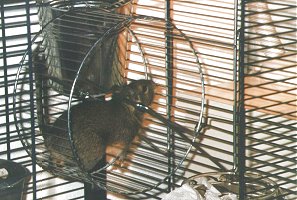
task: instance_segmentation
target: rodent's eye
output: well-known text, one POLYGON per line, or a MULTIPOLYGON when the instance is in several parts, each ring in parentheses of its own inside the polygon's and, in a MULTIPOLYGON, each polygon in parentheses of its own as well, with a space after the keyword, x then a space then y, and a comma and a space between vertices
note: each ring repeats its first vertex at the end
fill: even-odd
POLYGON ((136 93, 132 90, 128 90, 127 92, 126 99, 133 99, 133 98, 135 94, 136 93))

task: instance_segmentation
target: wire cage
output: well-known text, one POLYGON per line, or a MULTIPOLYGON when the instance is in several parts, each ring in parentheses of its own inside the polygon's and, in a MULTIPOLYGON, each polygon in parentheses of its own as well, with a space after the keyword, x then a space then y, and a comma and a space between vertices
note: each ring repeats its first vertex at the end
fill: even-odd
POLYGON ((246 60, 244 66, 247 70, 245 74, 245 104, 246 108, 245 115, 246 116, 245 151, 246 170, 256 173, 260 173, 264 176, 274 180, 283 193, 278 196, 282 198, 292 199, 296 198, 296 178, 293 177, 296 175, 296 42, 293 35, 296 35, 296 26, 292 25, 296 22, 296 4, 291 1, 284 3, 280 1, 248 1, 245 6, 246 24, 244 32, 245 36, 245 48, 246 60))
POLYGON ((26 199, 162 199, 167 193, 184 184, 189 184, 201 195, 205 195, 205 187, 198 183, 201 177, 219 189, 224 194, 235 195, 237 199, 296 199, 296 26, 296 2, 273 0, 227 1, 223 0, 197 1, 136 0, 59 1, 41 0, 33 1, 5 0, 1 3, 1 15, 0 84, 1 97, 0 158, 15 161, 27 167, 33 176, 23 192, 26 199), (92 170, 86 170, 74 138, 73 124, 70 116, 75 112, 75 106, 93 101, 104 102, 110 101, 115 88, 124 88, 138 79, 153 80, 155 84, 153 102, 148 106, 129 101, 129 106, 143 114, 141 130, 130 145, 125 158, 121 160, 123 146, 117 145, 108 148, 103 159, 94 161, 92 170), (48 148, 47 143, 48 128, 55 126, 62 116, 66 117, 62 129, 66 135, 53 140, 61 146, 54 150, 55 155, 63 154, 67 159, 59 162, 48 148))
MULTIPOLYGON (((80 10, 74 8, 53 18, 48 16, 52 14, 57 15, 51 8, 43 8, 42 18, 50 19, 32 41, 32 47, 37 46, 32 55, 33 81, 33 88, 27 87, 26 77, 29 77, 29 54, 25 54, 17 74, 14 93, 14 110, 18 133, 23 144, 31 155, 32 138, 26 136, 31 134, 31 113, 28 109, 28 93, 33 89, 34 93, 35 147, 36 161, 40 166, 58 176, 91 184, 107 190, 125 194, 132 194, 147 191, 158 186, 174 173, 183 173, 177 171, 185 159, 202 126, 202 117, 204 106, 204 85, 201 67, 197 56, 189 39, 171 23, 161 19, 143 16, 137 17, 129 17, 94 8, 86 9, 76 4, 80 10), (104 102, 106 97, 114 85, 122 85, 129 81, 123 60, 127 54, 126 50, 117 44, 118 40, 123 44, 130 42, 140 50, 135 56, 138 62, 143 62, 143 66, 138 66, 134 70, 138 78, 155 80, 157 87, 155 102, 151 108, 144 105, 135 105, 135 109, 148 114, 145 119, 143 132, 139 137, 143 142, 135 141, 130 153, 121 161, 123 167, 115 162, 121 157, 121 153, 113 153, 124 147, 112 146, 113 150, 106 154, 106 164, 100 166, 100 146, 104 144, 104 138, 98 139, 86 133, 77 141, 71 118, 76 123, 81 123, 86 118, 84 129, 88 129, 94 123, 100 124, 100 121, 113 120, 103 108, 97 111, 98 115, 92 116, 90 109, 82 119, 77 122, 71 113, 73 107, 94 102, 104 102), (172 51, 172 56, 176 57, 183 55, 195 62, 190 69, 197 72, 188 76, 191 80, 194 88, 201 91, 195 97, 180 96, 185 90, 183 81, 176 80, 175 76, 158 75, 157 71, 153 72, 152 65, 146 57, 146 48, 141 46, 137 40, 144 41, 155 35, 155 41, 149 44, 159 48, 163 46, 167 50, 161 53, 165 55, 166 51, 172 51), (168 149, 168 127, 179 134, 174 155, 168 149), (181 40, 183 46, 167 46, 166 37, 171 37, 170 41, 181 40), (83 161, 87 154, 83 155, 82 151, 89 153, 94 150, 99 149, 87 161, 83 161), (135 24, 136 24, 151 35, 140 35, 135 24), (172 157, 172 171, 168 174, 168 156, 172 157), (191 112, 192 118, 181 116, 182 112, 191 112), (165 104, 170 93, 170 101, 174 101, 171 106, 165 104), (63 129, 64 135, 58 134, 59 129, 63 129), (174 86, 175 94, 170 91, 174 86), (83 138, 93 138, 89 141, 83 138), (147 178, 143 183, 143 176, 147 178), (95 118, 101 118, 98 122, 95 118), (87 145, 82 149, 83 144, 87 145), (155 162, 155 166, 150 165, 155 162), (121 182, 116 181, 120 178, 121 182)), ((182 71, 185 63, 173 63, 163 59, 163 66, 169 67, 174 65, 182 71), (170 62, 167 66, 164 62, 170 62)), ((120 120, 128 122, 130 110, 120 120)), ((112 129, 117 124, 125 127, 115 120, 108 129, 112 129)), ((98 130, 108 131, 98 126, 98 130)))

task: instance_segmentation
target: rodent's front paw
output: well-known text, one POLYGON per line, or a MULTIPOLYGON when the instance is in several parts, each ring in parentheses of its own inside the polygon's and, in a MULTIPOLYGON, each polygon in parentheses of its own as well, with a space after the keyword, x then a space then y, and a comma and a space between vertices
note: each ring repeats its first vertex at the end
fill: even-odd
POLYGON ((122 167, 121 168, 125 167, 125 163, 126 153, 121 153, 121 156, 120 154, 118 161, 117 159, 118 164, 117 162, 118 166, 122 167))

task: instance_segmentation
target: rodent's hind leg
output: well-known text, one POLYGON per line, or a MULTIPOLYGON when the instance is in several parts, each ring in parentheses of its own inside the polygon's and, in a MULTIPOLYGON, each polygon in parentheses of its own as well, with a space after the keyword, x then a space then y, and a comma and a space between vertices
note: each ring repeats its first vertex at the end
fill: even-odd
POLYGON ((105 167, 107 163, 106 159, 106 155, 105 153, 102 157, 92 169, 87 172, 91 173, 96 172, 101 170, 105 167))
POLYGON ((133 141, 134 141, 134 138, 133 138, 126 137, 125 140, 122 140, 118 142, 114 142, 110 144, 107 145, 106 152, 107 160, 106 160, 109 165, 113 165, 116 168, 123 168, 125 163, 126 164, 128 163, 124 161, 126 159, 129 152, 130 146, 131 146, 133 141))

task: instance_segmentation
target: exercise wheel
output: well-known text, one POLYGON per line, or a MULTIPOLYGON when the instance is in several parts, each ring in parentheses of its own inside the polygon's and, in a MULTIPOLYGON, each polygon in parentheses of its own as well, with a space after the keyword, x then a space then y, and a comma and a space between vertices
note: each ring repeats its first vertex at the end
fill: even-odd
POLYGON ((127 16, 91 5, 92 0, 85 4, 85 0, 70 9, 53 16, 52 4, 44 8, 43 15, 52 15, 51 19, 44 24, 41 31, 35 36, 29 49, 33 49, 31 63, 29 50, 24 55, 19 68, 15 83, 14 98, 15 122, 20 139, 30 155, 32 142, 30 120, 33 116, 35 123, 35 141, 37 163, 45 169, 59 177, 86 182, 107 190, 123 194, 134 194, 150 190, 165 182, 173 173, 182 174, 181 167, 191 148, 201 130, 204 107, 204 83, 202 71, 197 54, 188 37, 173 24, 162 19, 143 16, 127 16), (141 125, 141 130, 134 139, 123 161, 119 162, 121 147, 116 145, 106 152, 104 159, 100 160, 92 170, 86 171, 77 153, 78 147, 73 143, 72 126, 70 118, 74 106, 86 101, 108 101, 113 91, 114 86, 122 87, 138 79, 152 80, 156 84, 154 102, 149 106, 133 102, 129 103, 138 111, 144 113, 144 119, 141 125), (61 115, 68 116, 64 130, 66 134, 60 139, 65 141, 64 150, 56 153, 67 154, 68 158, 63 160, 63 166, 52 159, 52 153, 48 149, 46 143, 47 132, 46 128, 54 125, 61 115), (23 100, 33 97, 34 110, 33 115, 23 100), (171 61, 165 58, 169 47, 171 51, 171 61), (151 60, 151 54, 159 55, 159 60, 151 60), (174 143, 170 142, 169 135, 174 136, 174 143), (190 64, 186 60, 194 60, 196 65, 190 64), (168 159, 173 170, 168 171, 168 159), (173 45, 168 47, 168 37, 173 45), (32 85, 27 81, 33 79, 32 85), (167 68, 168 63, 173 68, 167 68))

